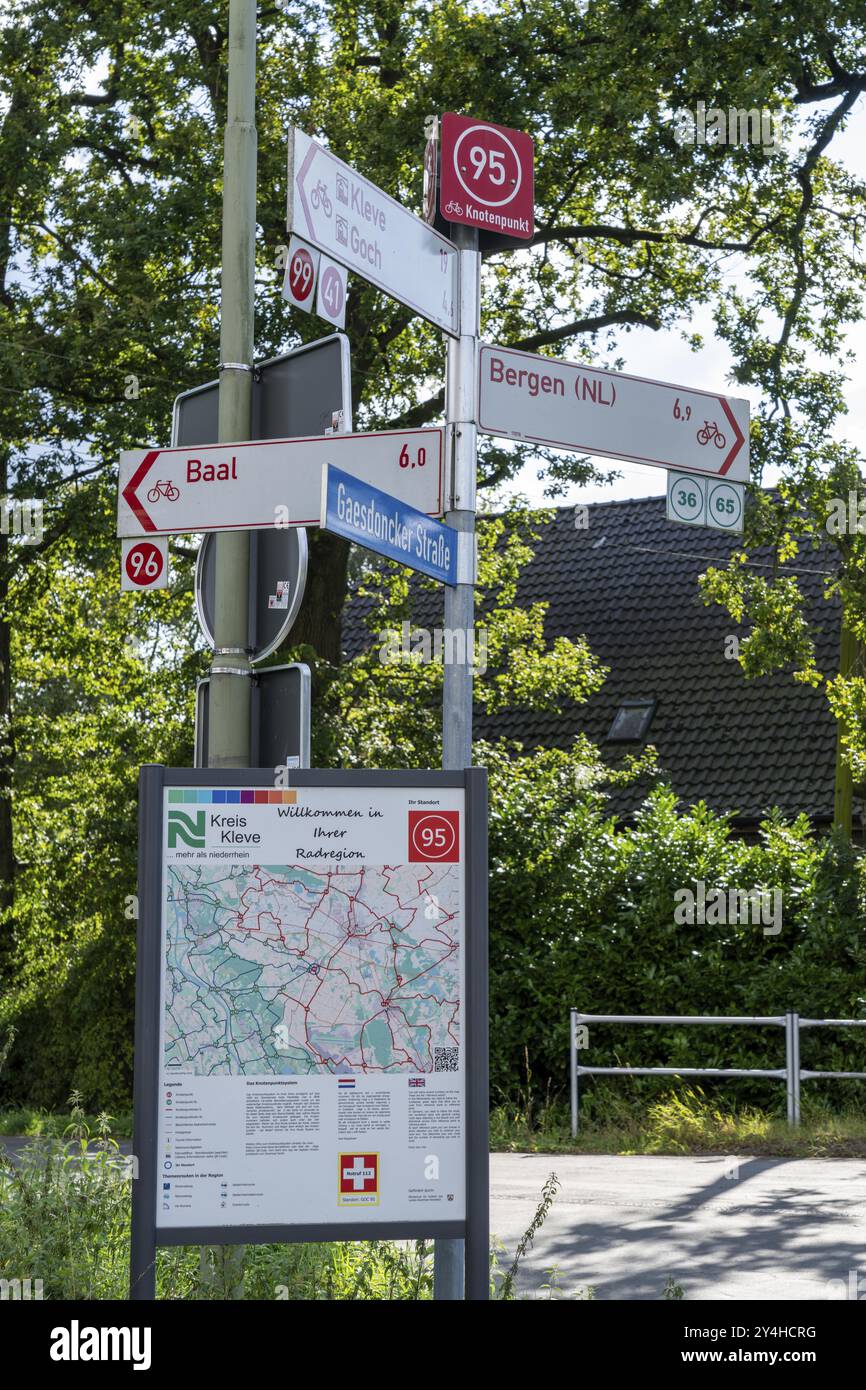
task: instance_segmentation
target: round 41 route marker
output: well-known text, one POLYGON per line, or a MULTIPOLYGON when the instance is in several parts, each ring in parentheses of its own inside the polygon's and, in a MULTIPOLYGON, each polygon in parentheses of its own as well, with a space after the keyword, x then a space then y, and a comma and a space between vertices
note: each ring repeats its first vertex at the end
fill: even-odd
POLYGON ((321 259, 316 306, 316 311, 319 316, 338 328, 345 327, 347 290, 347 273, 344 268, 323 255, 321 259))
POLYGON ((168 542, 166 537, 157 537, 151 540, 127 539, 122 540, 121 561, 121 591, 142 591, 168 587, 168 542))

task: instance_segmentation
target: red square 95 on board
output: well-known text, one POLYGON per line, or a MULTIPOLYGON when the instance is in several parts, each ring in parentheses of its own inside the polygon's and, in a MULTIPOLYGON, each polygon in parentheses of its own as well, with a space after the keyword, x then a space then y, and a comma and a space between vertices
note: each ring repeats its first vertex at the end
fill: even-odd
POLYGON ((409 838, 408 862, 459 862, 460 855, 459 838, 459 811, 409 811, 408 834, 409 838))

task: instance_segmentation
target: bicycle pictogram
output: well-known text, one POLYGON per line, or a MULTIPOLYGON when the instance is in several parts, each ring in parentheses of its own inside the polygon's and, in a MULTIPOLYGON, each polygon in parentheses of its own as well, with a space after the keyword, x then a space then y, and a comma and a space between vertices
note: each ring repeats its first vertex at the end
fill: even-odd
POLYGON ((446 218, 450 214, 458 216, 462 216, 464 211, 462 205, 458 202, 454 200, 450 200, 446 206, 445 211, 446 218))
POLYGON ((716 422, 712 422, 705 420, 702 428, 697 431, 697 439, 700 445, 706 445, 712 440, 718 449, 724 449, 726 444, 726 438, 721 432, 716 422))
POLYGON ((169 480, 157 481, 147 494, 147 500, 151 503, 156 503, 161 496, 168 500, 173 501, 178 499, 180 495, 179 489, 169 480))
POLYGON ((313 189, 311 195, 311 204, 314 210, 321 206, 327 216, 331 215, 333 209, 331 201, 324 181, 320 179, 313 189))

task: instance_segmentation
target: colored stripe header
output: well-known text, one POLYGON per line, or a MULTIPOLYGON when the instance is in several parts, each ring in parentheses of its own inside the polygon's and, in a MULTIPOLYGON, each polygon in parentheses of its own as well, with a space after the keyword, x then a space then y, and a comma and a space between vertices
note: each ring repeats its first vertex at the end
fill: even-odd
POLYGON ((169 788, 169 804, 274 804, 279 805, 296 804, 297 796, 296 790, 282 789, 216 789, 212 788, 200 789, 187 789, 169 788))

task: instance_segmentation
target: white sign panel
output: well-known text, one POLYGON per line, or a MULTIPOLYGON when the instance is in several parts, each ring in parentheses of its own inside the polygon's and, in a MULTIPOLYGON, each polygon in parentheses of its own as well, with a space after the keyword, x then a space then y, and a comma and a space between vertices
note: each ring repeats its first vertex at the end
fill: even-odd
POLYGON ((454 246, 433 229, 300 130, 291 129, 289 139, 288 174, 288 228, 351 271, 357 273, 450 334, 459 334, 459 256, 454 246))
POLYGON ((120 461, 117 535, 122 537, 222 530, 319 525, 322 466, 329 462, 434 517, 444 510, 444 457, 442 428, 332 435, 321 437, 122 451, 120 461))
POLYGON ((690 474, 668 471, 666 519, 689 524, 731 531, 743 531, 744 488, 741 484, 690 474))
POLYGON ((749 401, 482 344, 480 351, 479 430, 488 433, 582 453, 610 457, 746 482, 749 477, 749 401))
POLYGON ((463 788, 303 787, 293 790, 164 788, 164 820, 156 1224, 160 1229, 322 1223, 347 1224, 463 1220, 466 1216, 464 1001, 466 803, 463 788))

